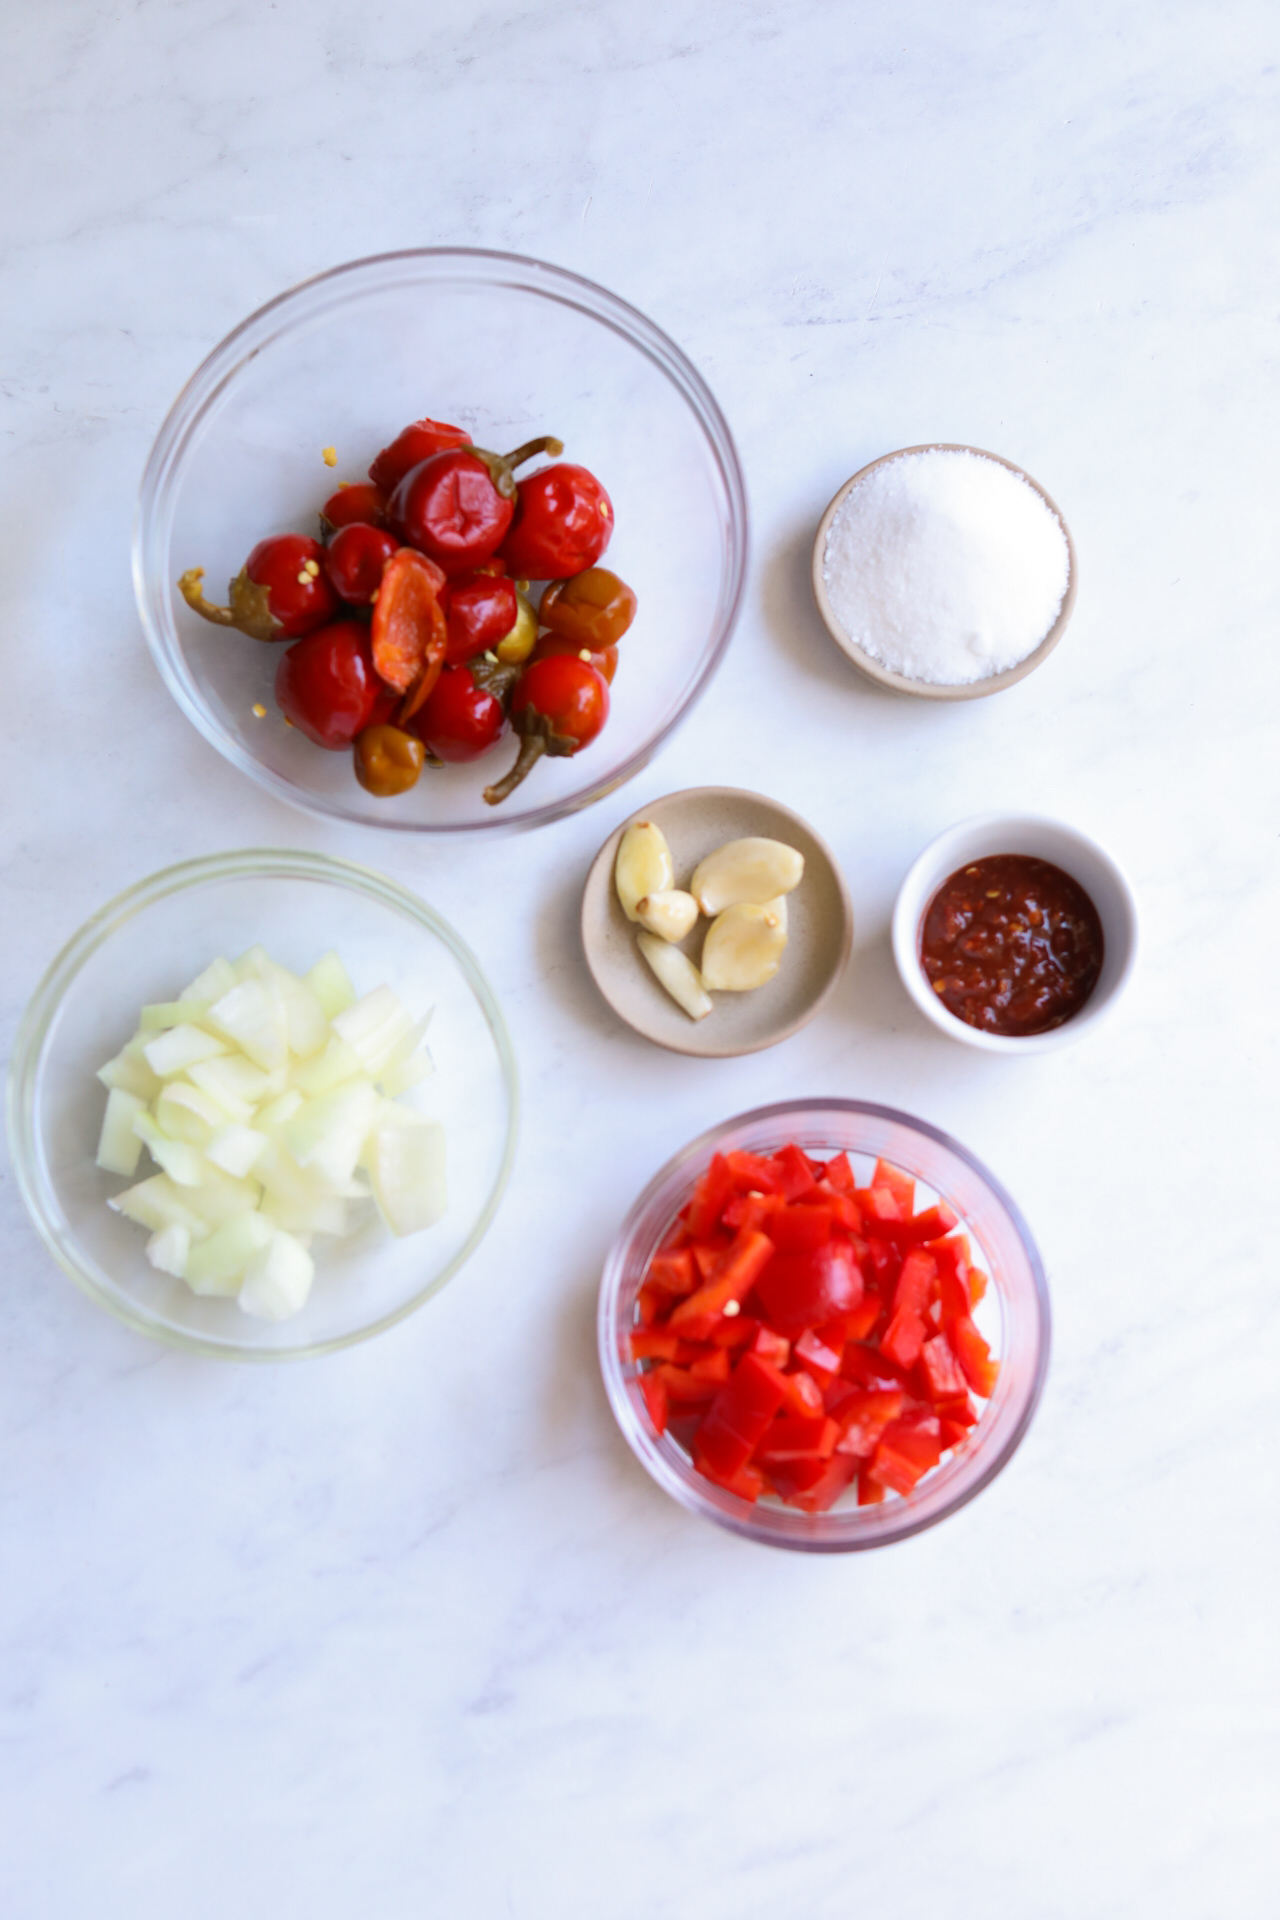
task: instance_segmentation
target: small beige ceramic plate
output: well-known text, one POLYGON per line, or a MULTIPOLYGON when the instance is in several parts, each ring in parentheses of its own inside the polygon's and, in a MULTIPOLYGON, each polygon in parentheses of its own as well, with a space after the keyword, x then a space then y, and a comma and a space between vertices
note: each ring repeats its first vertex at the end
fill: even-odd
POLYGON ((983 449, 950 443, 934 443, 895 450, 859 470, 835 494, 819 523, 812 556, 812 583, 818 610, 830 634, 859 671, 882 686, 910 695, 937 700, 966 700, 993 694, 1015 684, 1044 662, 1064 633, 1074 606, 1077 587, 1077 559, 1069 527, 1052 497, 1025 471, 1000 456, 983 449), (863 650, 844 630, 831 604, 823 575, 828 537, 836 513, 851 490, 873 470, 909 453, 965 451, 1003 466, 1033 487, 1061 525, 1068 547, 1069 568, 1067 585, 1057 618, 1039 645, 1025 658, 1007 670, 970 683, 946 685, 912 679, 891 670, 863 650))
MULTIPOLYGON (((647 805, 621 824, 597 854, 584 889, 581 923, 585 957, 599 989, 618 1016, 643 1036, 671 1050, 706 1057, 727 1057, 763 1049, 791 1035, 814 1016, 835 987, 849 958, 854 918, 848 894, 829 848, 796 813, 761 795, 731 788, 708 787, 682 791, 647 805), (806 868, 800 884, 788 897, 788 941, 777 976, 765 986, 745 993, 716 992, 712 1012, 696 1023, 663 991, 635 943, 638 928, 624 916, 613 879, 618 845, 628 824, 647 820, 659 825, 671 848, 677 887, 686 888, 698 862, 728 840, 759 836, 783 841, 803 854, 806 868)), ((702 916, 681 946, 696 965, 710 920, 702 916)))

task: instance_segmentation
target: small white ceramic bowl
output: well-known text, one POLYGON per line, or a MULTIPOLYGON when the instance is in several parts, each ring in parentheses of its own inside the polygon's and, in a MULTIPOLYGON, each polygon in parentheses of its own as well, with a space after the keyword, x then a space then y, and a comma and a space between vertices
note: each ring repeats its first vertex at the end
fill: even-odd
POLYGON ((1138 943, 1137 907, 1132 890, 1119 866, 1098 844, 1076 829, 1043 817, 1018 814, 987 814, 969 819, 947 830, 927 846, 906 875, 897 898, 891 927, 895 962, 906 991, 929 1021, 949 1037, 988 1052, 1010 1054, 1042 1052, 1070 1045, 1090 1034, 1109 1013, 1129 981, 1136 962, 1138 943), (1060 1026, 1040 1034, 1021 1036, 997 1035, 978 1030, 952 1015, 941 1003, 924 970, 920 955, 920 929, 929 905, 945 879, 973 860, 1006 854, 1021 854, 1049 861, 1073 877, 1092 899, 1101 920, 1104 942, 1103 970, 1083 1008, 1060 1026))

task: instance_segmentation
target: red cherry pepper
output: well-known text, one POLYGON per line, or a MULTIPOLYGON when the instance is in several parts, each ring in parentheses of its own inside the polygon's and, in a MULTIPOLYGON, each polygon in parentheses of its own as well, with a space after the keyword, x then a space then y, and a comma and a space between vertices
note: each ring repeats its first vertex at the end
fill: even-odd
POLYGON ((413 729, 432 754, 442 761, 456 763, 469 762, 493 748, 506 724, 506 711, 500 694, 486 684, 479 666, 473 665, 446 665, 430 696, 412 722, 413 729))
POLYGON ((318 630, 290 646, 281 659, 275 681, 275 697, 283 714, 316 745, 331 749, 347 748, 366 727, 386 722, 387 693, 374 670, 368 630, 359 621, 344 620, 318 630))
POLYGON ((380 677, 398 692, 409 696, 401 716, 402 726, 429 696, 443 666, 448 632, 438 596, 445 581, 442 572, 430 560, 410 549, 399 549, 386 564, 373 608, 371 631, 373 660, 380 677))
POLYGON ((340 599, 349 604, 367 608, 379 589, 386 564, 400 547, 394 535, 367 523, 355 522, 342 527, 334 536, 325 552, 325 567, 331 583, 340 599))
POLYGON ((478 570, 469 574, 455 577, 441 593, 448 627, 447 664, 458 664, 497 646, 511 631, 519 614, 515 584, 503 576, 478 570))
POLYGON ((522 736, 517 763, 502 780, 484 790, 484 799, 491 805, 501 803, 521 783, 541 755, 572 756, 596 738, 608 718, 610 703, 608 686, 602 675, 590 664, 568 655, 531 662, 522 675, 513 697, 511 715, 513 728, 522 736))
POLYGON ((551 580, 566 578, 594 567, 610 541, 614 518, 612 504, 605 490, 586 468, 566 463, 545 467, 518 484, 514 523, 502 546, 502 555, 512 575, 551 580))
POLYGON ((325 503, 320 512, 322 531, 330 533, 357 522, 380 527, 385 525, 386 496, 381 489, 367 482, 341 486, 325 503))
POLYGON ((424 417, 405 428, 396 439, 381 451, 369 468, 370 480, 386 494, 390 494, 409 470, 436 453, 470 444, 470 437, 463 429, 424 417))
POLYGON ((279 641, 298 637, 330 621, 338 609, 337 599, 323 568, 325 551, 319 542, 302 535, 288 534, 266 538, 254 547, 240 574, 229 585, 230 606, 223 607, 205 600, 202 584, 204 569, 198 566, 182 574, 177 585, 188 605, 210 623, 236 628, 262 641, 279 641))
POLYGON ((544 631, 538 637, 531 659, 536 660, 562 656, 570 656, 587 661, 611 684, 614 678, 618 661, 618 648, 611 644, 599 649, 583 646, 561 635, 544 631))
POLYGON ((474 568, 494 554, 511 524, 517 495, 513 467, 543 451, 561 451, 560 441, 544 436, 503 457, 472 448, 437 453, 410 469, 398 483, 388 505, 390 524, 406 544, 428 555, 451 575, 474 568))

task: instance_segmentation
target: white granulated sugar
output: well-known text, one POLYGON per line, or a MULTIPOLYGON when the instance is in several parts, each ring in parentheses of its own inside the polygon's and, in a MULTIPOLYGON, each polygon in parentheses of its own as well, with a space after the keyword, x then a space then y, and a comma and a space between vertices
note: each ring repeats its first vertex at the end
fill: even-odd
POLYGON ((871 657, 902 676, 932 684, 961 685, 985 678, 1016 665, 1039 645, 1055 621, 1068 585, 1069 553, 1062 524, 1026 480, 992 459, 963 450, 932 450, 900 456, 876 467, 847 494, 833 519, 825 546, 823 576, 830 603, 844 632, 871 657))

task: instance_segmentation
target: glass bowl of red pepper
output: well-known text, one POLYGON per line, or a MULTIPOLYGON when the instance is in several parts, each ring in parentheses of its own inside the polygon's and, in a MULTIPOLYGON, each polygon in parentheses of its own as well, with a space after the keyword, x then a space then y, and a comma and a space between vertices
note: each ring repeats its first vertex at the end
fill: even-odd
POLYGON ((606 1391, 626 1441, 655 1481, 686 1508, 760 1543, 813 1552, 855 1551, 888 1544, 934 1525, 978 1494, 1010 1460, 1034 1415, 1049 1362, 1050 1310, 1043 1266, 1026 1224, 998 1182, 965 1148, 925 1122, 871 1103, 834 1099, 783 1103, 741 1115, 690 1143, 663 1168, 637 1200, 608 1258, 600 1292, 597 1339, 606 1391))
MULTIPOLYGON (((134 546, 134 582, 147 639, 165 682, 186 716, 226 758, 274 794, 314 813, 413 833, 442 833, 549 821, 610 793, 643 767, 705 689, 727 646, 743 592, 747 547, 746 491, 730 432, 708 387, 678 347, 641 314, 591 282, 536 261, 480 250, 425 249, 355 261, 292 289, 251 316, 213 351, 179 396, 158 436, 144 476, 134 546), (527 536, 537 512, 573 531, 595 475, 613 530, 604 560, 639 600, 633 625, 607 659, 567 644, 570 659, 532 659, 495 723, 504 734, 480 760, 479 719, 494 718, 488 687, 462 683, 452 666, 426 727, 427 767, 414 778, 422 750, 381 734, 392 713, 363 713, 361 724, 380 731, 357 780, 347 724, 352 684, 368 675, 355 622, 371 623, 360 585, 383 572, 393 543, 371 523, 400 496, 396 536, 420 540, 416 521, 484 480, 466 444, 442 447, 439 482, 381 473, 406 439, 405 423, 448 424, 465 443, 558 461, 553 469, 520 465, 518 518, 503 546, 511 577, 548 564, 527 536), (283 645, 298 648, 296 680, 283 705, 307 708, 336 689, 335 725, 287 723, 275 697, 283 645), (341 481, 370 523, 358 534, 319 520, 341 481), (547 750, 514 792, 502 779, 532 740, 547 750), (330 577, 348 598, 314 640, 330 577), (601 712, 562 714, 582 698, 586 680, 601 712)), ((541 654, 574 625, 557 616, 541 654)), ((442 558, 436 541, 418 571, 442 558)), ((595 539, 577 557, 594 565, 595 539)))

